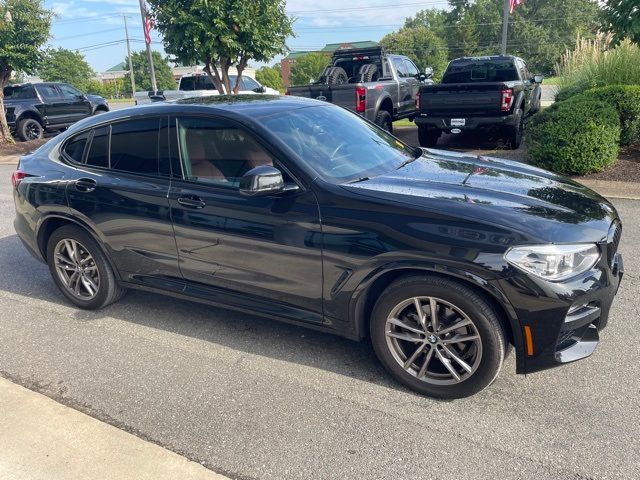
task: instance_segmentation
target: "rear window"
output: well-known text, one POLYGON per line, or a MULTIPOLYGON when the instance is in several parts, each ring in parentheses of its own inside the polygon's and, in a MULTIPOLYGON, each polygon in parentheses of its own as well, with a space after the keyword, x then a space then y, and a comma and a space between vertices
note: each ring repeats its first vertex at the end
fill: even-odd
MULTIPOLYGON (((184 91, 207 90, 216 90, 215 86, 211 80, 207 75, 195 75, 197 76, 181 77, 180 83, 179 90, 184 91)), ((230 83, 232 88, 235 86, 237 75, 229 75, 230 83)))
POLYGON ((455 61, 450 64, 443 77, 442 83, 470 83, 493 82, 506 82, 520 79, 513 60, 488 60, 473 60, 455 61))
POLYGON ((86 161, 87 165, 102 167, 108 167, 108 155, 109 133, 109 127, 102 127, 94 130, 93 137, 90 146, 86 161))
POLYGON ((3 89, 4 98, 8 100, 20 100, 33 99, 37 97, 35 89, 32 85, 11 85, 13 86, 8 86, 3 89))

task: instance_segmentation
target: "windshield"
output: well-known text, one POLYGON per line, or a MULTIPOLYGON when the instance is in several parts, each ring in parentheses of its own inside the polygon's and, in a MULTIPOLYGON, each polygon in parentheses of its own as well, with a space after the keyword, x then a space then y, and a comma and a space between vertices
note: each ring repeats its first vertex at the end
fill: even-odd
POLYGON ((518 73, 515 67, 514 61, 510 59, 499 60, 495 59, 479 60, 472 59, 451 62, 444 75, 441 83, 463 83, 486 82, 503 82, 514 81, 519 79, 518 73))
POLYGON ((265 118, 263 123, 267 129, 283 141, 325 179, 334 183, 350 182, 386 173, 398 168, 405 163, 419 157, 423 151, 406 145, 389 134, 355 114, 341 108, 328 105, 308 107, 281 113, 265 118))

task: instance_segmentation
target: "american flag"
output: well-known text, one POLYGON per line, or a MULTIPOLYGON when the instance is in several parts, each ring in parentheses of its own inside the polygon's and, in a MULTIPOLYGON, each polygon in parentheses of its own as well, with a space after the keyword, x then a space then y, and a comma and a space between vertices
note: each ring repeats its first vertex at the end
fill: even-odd
POLYGON ((520 4, 524 3, 524 0, 510 0, 510 13, 512 14, 517 6, 521 5, 520 4))
POLYGON ((152 18, 147 14, 146 13, 144 20, 144 32, 145 40, 147 44, 151 44, 151 38, 150 34, 151 30, 154 26, 154 22, 152 18))

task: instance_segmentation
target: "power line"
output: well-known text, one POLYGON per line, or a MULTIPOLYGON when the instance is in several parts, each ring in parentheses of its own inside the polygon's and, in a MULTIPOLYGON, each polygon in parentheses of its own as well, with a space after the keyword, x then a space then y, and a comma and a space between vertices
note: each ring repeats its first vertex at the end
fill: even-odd
POLYGON ((53 37, 53 40, 60 41, 69 39, 78 38, 100 34, 110 32, 121 30, 121 27, 115 27, 117 28, 113 28, 96 31, 91 32, 87 33, 74 35, 65 37, 53 37))
POLYGON ((350 11, 373 10, 395 8, 409 6, 419 6, 442 5, 443 1, 433 1, 429 2, 405 3, 390 4, 373 6, 339 8, 335 9, 307 10, 290 11, 289 14, 297 15, 300 14, 323 13, 328 13, 350 11))

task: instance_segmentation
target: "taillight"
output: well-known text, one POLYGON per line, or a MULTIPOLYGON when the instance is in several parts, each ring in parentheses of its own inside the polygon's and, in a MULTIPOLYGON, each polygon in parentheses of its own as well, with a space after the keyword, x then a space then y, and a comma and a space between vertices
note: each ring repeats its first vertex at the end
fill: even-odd
POLYGON ((418 113, 420 110, 420 93, 418 92, 415 99, 415 109, 418 113))
POLYGON ((503 89, 501 92, 501 111, 510 111, 514 100, 513 91, 512 89, 503 89))
POLYGON ((24 171, 17 169, 19 170, 14 171, 11 176, 11 181, 14 188, 16 188, 19 184, 26 176, 25 172, 22 172, 24 171))
POLYGON ((366 88, 362 86, 357 86, 355 92, 356 90, 356 112, 364 113, 366 109, 366 88))

